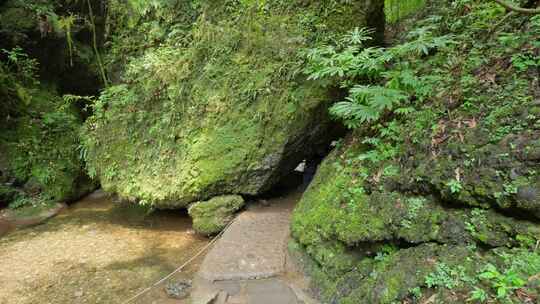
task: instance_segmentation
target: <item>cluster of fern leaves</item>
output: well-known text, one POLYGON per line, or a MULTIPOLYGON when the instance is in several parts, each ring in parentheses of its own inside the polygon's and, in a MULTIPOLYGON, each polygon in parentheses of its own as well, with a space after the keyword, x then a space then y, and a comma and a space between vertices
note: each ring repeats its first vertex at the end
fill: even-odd
POLYGON ((311 80, 327 80, 329 84, 338 81, 342 88, 348 89, 348 97, 344 100, 333 105, 330 109, 330 113, 335 117, 342 120, 350 128, 357 128, 367 123, 374 123, 386 115, 392 113, 404 116, 414 110, 412 101, 422 101, 430 90, 423 78, 417 76, 415 71, 409 67, 410 59, 429 55, 433 51, 447 47, 454 43, 452 35, 439 36, 433 35, 433 29, 429 27, 424 27, 409 33, 410 41, 391 48, 373 47, 367 45, 371 40, 372 31, 364 28, 355 30, 347 34, 334 45, 327 45, 305 51, 307 65, 304 71, 311 80))

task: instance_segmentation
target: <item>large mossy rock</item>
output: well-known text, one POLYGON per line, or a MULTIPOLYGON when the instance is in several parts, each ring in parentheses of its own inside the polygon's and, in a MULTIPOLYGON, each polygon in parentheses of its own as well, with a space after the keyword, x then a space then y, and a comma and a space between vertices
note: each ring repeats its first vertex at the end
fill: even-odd
POLYGON ((159 47, 153 47, 131 61, 121 83, 106 90, 97 105, 95 115, 87 123, 86 143, 91 167, 106 191, 118 193, 122 197, 149 202, 160 208, 175 208, 184 207, 193 202, 224 194, 237 194, 256 195, 267 190, 319 146, 327 144, 332 137, 331 124, 327 114, 327 106, 338 97, 327 87, 305 79, 300 72, 303 61, 299 55, 300 50, 326 40, 353 27, 365 25, 367 7, 375 5, 366 0, 336 6, 319 2, 294 1, 284 4, 279 1, 267 1, 264 7, 245 4, 203 2, 198 19, 182 39, 171 33, 159 47))
POLYGON ((536 274, 540 269, 540 256, 536 250, 540 240, 540 159, 539 154, 540 116, 537 66, 523 66, 515 61, 529 52, 537 54, 539 45, 531 46, 529 42, 540 38, 538 25, 513 21, 503 29, 514 37, 516 46, 511 49, 499 44, 505 34, 493 33, 492 28, 479 26, 476 22, 493 18, 487 11, 501 17, 505 13, 497 5, 477 2, 463 10, 448 7, 441 1, 428 10, 436 16, 415 25, 420 28, 427 23, 438 35, 451 34, 458 47, 434 49, 427 55, 407 58, 408 70, 418 81, 416 85, 428 91, 424 96, 416 90, 411 99, 414 110, 406 117, 394 116, 376 126, 365 124, 347 137, 324 161, 294 212, 292 223, 292 234, 296 242, 291 246, 313 277, 313 288, 325 303, 451 303, 480 302, 481 295, 495 303, 527 302, 537 298, 539 291, 536 274), (500 284, 514 287, 512 291, 499 289, 500 284), (451 65, 448 58, 458 58, 451 65), (514 283, 500 283, 511 279, 514 283))
POLYGON ((243 197, 236 195, 227 195, 225 196, 219 196, 203 202, 196 202, 189 207, 188 211, 193 220, 193 228, 198 232, 202 234, 209 235, 216 234, 225 228, 234 218, 234 213, 244 206, 245 203, 243 197))
MULTIPOLYGON (((429 182, 439 177, 436 169, 441 168, 454 173, 450 180, 455 177, 455 167, 444 167, 456 165, 443 157, 438 160, 431 160, 430 175, 416 179, 413 173, 422 169, 413 162, 388 161, 376 165, 367 161, 359 161, 368 149, 356 139, 357 134, 350 137, 341 148, 333 152, 321 165, 317 174, 295 210, 292 223, 292 235, 298 243, 293 246, 295 252, 299 252, 308 274, 313 277, 313 289, 323 301, 330 303, 394 303, 398 301, 427 301, 432 297, 440 303, 465 303, 477 287, 489 293, 495 281, 481 280, 480 275, 491 265, 506 275, 516 274, 524 282, 534 279, 536 271, 540 270, 540 256, 534 250, 540 240, 540 227, 534 193, 539 192, 536 171, 525 178, 513 179, 495 175, 488 179, 479 178, 475 167, 462 173, 461 190, 452 192, 446 182, 440 189, 429 182), (399 174, 380 177, 380 166, 401 166, 399 174), (495 195, 495 191, 504 191, 504 184, 517 180, 522 183, 511 191, 495 195), (487 191, 470 195, 469 189, 476 189, 486 184, 492 185, 487 191), (436 286, 427 284, 434 278, 439 280, 436 286), (528 204, 516 203, 523 198, 528 204), (499 202, 513 202, 503 205, 499 202)), ((540 292, 536 281, 523 287, 527 295, 534 299, 540 292)), ((537 168, 539 163, 520 163, 516 157, 513 168, 537 168)), ((417 153, 409 159, 430 159, 430 154, 417 153)), ((486 163, 490 163, 489 158, 499 156, 494 150, 487 154, 486 163)), ((520 296, 510 292, 508 297, 516 301, 520 296)), ((501 146, 495 143, 478 149, 501 146)), ((507 167, 513 163, 502 162, 499 166, 507 167)), ((525 172, 517 169, 513 173, 525 172)), ((468 155, 474 155, 475 148, 468 155)))

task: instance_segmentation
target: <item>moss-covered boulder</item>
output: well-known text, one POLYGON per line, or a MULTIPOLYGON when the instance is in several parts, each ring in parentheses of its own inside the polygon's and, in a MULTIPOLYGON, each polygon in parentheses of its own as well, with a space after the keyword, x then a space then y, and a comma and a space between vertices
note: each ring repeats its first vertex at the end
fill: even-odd
MULTIPOLYGON (((329 272, 327 268, 312 259, 298 243, 290 242, 289 251, 294 260, 304 266, 303 270, 311 276, 313 292, 326 303, 360 304, 365 303, 452 303, 483 302, 475 299, 475 294, 484 294, 488 297, 490 285, 505 278, 530 278, 530 282, 522 282, 522 295, 513 299, 534 299, 540 294, 535 275, 540 268, 540 255, 527 250, 517 249, 510 249, 503 247, 486 251, 481 254, 474 248, 457 245, 451 245, 428 243, 409 248, 398 249, 390 246, 383 249, 373 258, 367 258, 357 262, 352 268, 339 272, 329 272), (491 282, 488 278, 492 276, 498 277, 491 282)), ((510 299, 511 291, 496 300, 502 303, 510 299)))
MULTIPOLYGON (((412 193, 395 190, 395 180, 387 177, 388 183, 375 187, 368 182, 362 181, 362 166, 369 168, 371 164, 364 162, 351 167, 362 148, 350 142, 345 147, 335 151, 323 162, 315 178, 295 210, 292 225, 292 235, 299 244, 293 244, 293 252, 300 255, 307 274, 312 277, 312 290, 326 303, 394 303, 398 302, 423 303, 431 298, 437 299, 437 303, 463 303, 468 301, 474 292, 485 292, 486 297, 497 292, 492 287, 496 282, 514 274, 523 282, 533 278, 536 267, 540 267, 540 256, 533 251, 540 238, 540 224, 527 216, 510 216, 494 209, 472 208, 446 204, 434 188, 432 193, 412 193), (482 279, 492 263, 501 277, 490 279, 482 279), (534 260, 535 266, 528 266, 529 260, 534 260), (514 261, 517 265, 509 266, 510 261, 514 261), (518 248, 514 252, 507 248, 518 248)), ((528 285, 524 291, 527 297, 534 298, 538 291, 535 285, 528 285)), ((509 293, 503 297, 517 299, 517 294, 509 293)))
POLYGON ((360 184, 354 185, 355 169, 345 168, 339 169, 335 166, 339 159, 335 152, 321 165, 318 173, 310 188, 305 194, 296 210, 293 228, 294 235, 304 244, 316 244, 322 240, 336 239, 348 246, 357 246, 365 243, 403 241, 412 244, 417 244, 429 242, 456 244, 476 242, 489 246, 518 246, 517 236, 532 238, 540 237, 540 226, 528 221, 505 216, 492 210, 476 209, 460 209, 447 207, 431 196, 415 195, 411 196, 395 191, 376 190, 367 194, 360 184))
POLYGON ((523 64, 522 56, 538 59, 539 45, 529 43, 540 39, 540 32, 537 21, 513 20, 504 26, 504 33, 494 32, 491 26, 479 24, 506 14, 497 4, 473 1, 464 6, 435 0, 426 10, 429 19, 418 21, 409 35, 388 52, 408 52, 406 48, 416 45, 415 34, 424 31, 431 32, 428 39, 421 42, 451 38, 455 46, 435 47, 421 55, 410 53, 388 66, 389 70, 376 84, 399 88, 408 98, 398 105, 409 108, 406 114, 385 112, 375 123, 363 122, 325 159, 294 212, 292 223, 292 234, 297 243, 293 245, 314 280, 313 288, 325 303, 458 303, 491 301, 495 303, 533 302, 538 293, 535 274, 540 266, 540 256, 536 251, 540 238, 539 210, 540 161, 538 146, 540 135, 540 115, 535 101, 538 97, 538 66, 523 64), (508 34, 513 37, 513 49, 503 42, 508 34))
MULTIPOLYGON (((404 161, 406 170, 402 175, 395 177, 395 181, 403 189, 417 189, 421 187, 430 187, 436 190, 444 201, 454 204, 466 204, 471 206, 486 207, 492 206, 497 208, 509 210, 519 210, 540 218, 539 183, 539 162, 534 156, 536 143, 540 137, 540 132, 534 128, 534 118, 530 123, 523 123, 524 131, 504 135, 504 138, 496 138, 488 131, 489 126, 481 122, 477 127, 471 128, 467 127, 460 131, 462 138, 457 142, 451 141, 437 146, 441 154, 436 157, 426 154, 421 154, 404 161), (415 177, 416 181, 412 180, 411 176, 415 177)), ((526 109, 527 105, 521 105, 508 114, 515 117, 519 117, 520 113, 526 109)), ((411 146, 408 154, 419 146, 411 146)), ((505 126, 498 126, 494 128, 505 128, 505 126)))
POLYGON ((244 206, 244 200, 241 196, 235 195, 227 195, 225 196, 221 196, 215 197, 208 201, 196 202, 189 207, 188 211, 193 220, 193 228, 199 233, 207 235, 216 234, 225 228, 234 218, 234 213, 244 206))
POLYGON ((92 171, 100 180, 106 191, 115 192, 124 197, 148 202, 159 208, 180 208, 194 202, 225 194, 257 195, 267 190, 319 146, 328 144, 332 137, 331 123, 327 114, 327 105, 338 97, 331 89, 307 79, 298 72, 302 69, 303 59, 298 56, 300 50, 328 39, 353 27, 365 25, 369 1, 358 1, 335 6, 326 2, 304 1, 267 1, 265 6, 247 3, 204 1, 198 11, 200 16, 187 33, 179 31, 172 33, 157 47, 152 47, 129 63, 122 82, 106 90, 95 108, 95 115, 88 121, 85 141, 92 171))

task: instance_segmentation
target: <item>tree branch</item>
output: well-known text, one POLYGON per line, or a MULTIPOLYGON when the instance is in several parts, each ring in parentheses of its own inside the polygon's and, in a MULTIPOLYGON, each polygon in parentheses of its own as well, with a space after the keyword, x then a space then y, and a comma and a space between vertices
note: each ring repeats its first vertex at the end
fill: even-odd
POLYGON ((540 14, 540 8, 531 9, 527 8, 523 8, 521 7, 515 6, 502 0, 491 0, 493 1, 504 7, 509 10, 524 14, 540 14))

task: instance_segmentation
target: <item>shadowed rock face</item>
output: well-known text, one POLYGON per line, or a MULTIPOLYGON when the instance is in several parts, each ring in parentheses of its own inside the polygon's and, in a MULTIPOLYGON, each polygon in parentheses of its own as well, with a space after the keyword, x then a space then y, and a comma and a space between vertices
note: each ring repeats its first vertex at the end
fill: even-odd
POLYGON ((255 12, 244 14, 245 9, 234 4, 213 3, 206 8, 200 21, 192 26, 190 43, 182 48, 165 43, 160 47, 150 49, 132 61, 124 76, 124 83, 106 90, 102 97, 107 110, 88 120, 86 140, 90 166, 94 168, 105 190, 135 201, 144 200, 159 208, 182 208, 194 202, 225 194, 257 195, 268 190, 285 174, 291 172, 298 163, 315 152, 319 146, 327 146, 334 136, 333 124, 326 113, 328 105, 342 97, 336 91, 306 79, 298 71, 303 64, 298 55, 301 49, 312 46, 319 39, 365 25, 364 1, 341 5, 339 11, 332 11, 326 3, 311 3, 302 8, 277 1, 267 1, 268 7, 264 14, 255 12), (327 28, 327 32, 315 34, 299 21, 303 15, 312 15, 316 27, 327 28), (325 8, 333 12, 324 15, 325 8))
MULTIPOLYGON (((39 77, 47 82, 55 82, 58 89, 61 93, 82 95, 94 95, 98 93, 101 83, 96 70, 93 66, 93 59, 92 41, 88 26, 82 24, 83 17, 88 19, 86 1, 66 4, 61 1, 38 1, 34 0, 24 1, 7 0, 0 2, 0 48, 9 50, 15 47, 21 47, 31 58, 35 58, 39 63, 39 77), (66 34, 57 24, 58 20, 66 10, 79 15, 81 21, 73 25, 70 33, 73 42, 76 46, 70 56, 66 34), (51 10, 51 17, 45 17, 39 13, 45 10, 51 10)), ((103 39, 105 7, 102 0, 91 0, 96 20, 97 38, 98 46, 102 45, 103 39)), ((2 59, 5 54, 0 53, 2 59)))

